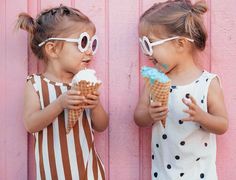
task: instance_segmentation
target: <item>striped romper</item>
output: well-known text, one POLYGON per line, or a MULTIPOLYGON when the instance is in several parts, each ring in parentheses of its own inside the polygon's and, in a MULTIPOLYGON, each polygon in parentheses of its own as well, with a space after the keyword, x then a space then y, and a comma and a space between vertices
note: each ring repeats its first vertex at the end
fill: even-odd
MULTIPOLYGON (((39 132, 34 133, 35 144, 34 148, 35 150, 36 172, 37 180, 45 179, 62 180, 66 179, 67 180, 73 179, 74 180, 104 180, 105 178, 104 167, 95 149, 93 131, 91 124, 90 112, 87 108, 81 115, 78 121, 72 130, 66 135, 66 126, 68 118, 68 111, 66 108, 52 123, 39 132)), ((52 82, 42 75, 34 74, 28 77, 39 97, 41 109, 47 106, 63 93, 67 91, 70 87, 68 84, 52 82)))

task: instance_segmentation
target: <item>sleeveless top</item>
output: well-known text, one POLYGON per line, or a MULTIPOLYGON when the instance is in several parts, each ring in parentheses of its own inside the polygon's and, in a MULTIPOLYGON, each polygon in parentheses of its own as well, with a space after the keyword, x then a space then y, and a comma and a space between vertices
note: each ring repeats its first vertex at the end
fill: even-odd
MULTIPOLYGON (((35 141, 34 149, 35 149, 36 172, 37 180, 45 179, 50 180, 88 180, 104 180, 105 178, 104 167, 95 149, 93 131, 90 116, 90 112, 88 109, 84 110, 74 128, 66 135, 66 127, 68 119, 68 110, 64 108, 64 111, 49 125, 39 132, 33 133, 35 141)), ((71 88, 68 84, 52 82, 42 75, 34 74, 28 77, 32 84, 39 98, 41 110, 57 99, 57 97, 71 88)))
POLYGON ((202 179, 209 180, 217 180, 216 165, 216 135, 205 130, 201 127, 199 123, 188 121, 184 122, 180 120, 187 117, 190 115, 182 111, 189 108, 181 100, 188 93, 194 97, 198 105, 207 113, 207 100, 208 90, 211 80, 217 76, 204 70, 201 76, 190 84, 182 86, 171 86, 168 105, 168 110, 169 110, 166 121, 166 128, 163 128, 161 122, 156 122, 152 127, 152 172, 151 176, 153 180, 159 179, 160 180, 198 180, 202 179))

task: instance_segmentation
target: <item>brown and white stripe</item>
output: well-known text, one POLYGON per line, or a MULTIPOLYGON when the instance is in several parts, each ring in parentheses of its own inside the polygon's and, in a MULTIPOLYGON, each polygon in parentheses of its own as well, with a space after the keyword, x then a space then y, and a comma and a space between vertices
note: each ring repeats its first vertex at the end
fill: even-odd
MULTIPOLYGON (((68 119, 68 110, 65 109, 50 125, 39 132, 33 134, 35 138, 35 150, 36 170, 37 180, 44 179, 51 180, 71 179, 90 180, 104 180, 105 178, 104 167, 95 149, 89 109, 84 111, 81 115, 78 122, 70 132, 69 134, 66 134, 66 126, 68 119)), ((56 83, 49 80, 42 75, 37 75, 33 74, 28 78, 31 82, 35 90, 39 97, 41 108, 43 109, 55 100, 59 96, 70 88, 69 85, 61 83, 56 83)))

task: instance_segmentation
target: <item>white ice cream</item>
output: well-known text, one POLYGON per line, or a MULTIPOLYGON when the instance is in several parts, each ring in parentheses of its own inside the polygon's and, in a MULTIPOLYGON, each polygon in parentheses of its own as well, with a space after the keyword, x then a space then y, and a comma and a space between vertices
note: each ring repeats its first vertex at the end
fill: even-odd
POLYGON ((91 83, 101 83, 101 81, 97 79, 98 78, 94 75, 96 74, 95 70, 91 69, 85 69, 80 71, 73 77, 72 82, 72 84, 78 83, 78 82, 83 80, 87 81, 91 83))

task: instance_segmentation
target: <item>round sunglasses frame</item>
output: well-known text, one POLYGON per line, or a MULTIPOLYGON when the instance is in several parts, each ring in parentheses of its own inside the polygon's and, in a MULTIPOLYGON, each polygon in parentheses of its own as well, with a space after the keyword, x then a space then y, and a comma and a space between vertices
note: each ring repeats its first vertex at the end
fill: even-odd
POLYGON ((37 45, 40 47, 41 47, 49 41, 57 40, 59 41, 74 42, 78 44, 78 48, 81 53, 82 51, 82 53, 86 51, 90 48, 92 51, 93 56, 97 51, 98 47, 98 39, 97 35, 94 35, 91 39, 90 41, 90 37, 88 33, 86 32, 84 32, 80 34, 79 38, 59 38, 61 37, 55 38, 49 38, 45 40, 39 44, 37 45), (82 47, 82 41, 85 37, 87 38, 87 42, 85 47, 82 47), (93 51, 93 44, 96 40, 96 47, 93 51))
POLYGON ((151 43, 147 36, 143 36, 142 38, 139 38, 139 43, 140 41, 141 48, 144 54, 151 56, 153 55, 153 47, 159 45, 160 45, 168 41, 174 40, 175 39, 184 38, 189 41, 192 42, 194 42, 194 40, 186 37, 176 36, 164 39, 159 40, 152 42, 151 43))

